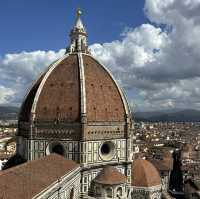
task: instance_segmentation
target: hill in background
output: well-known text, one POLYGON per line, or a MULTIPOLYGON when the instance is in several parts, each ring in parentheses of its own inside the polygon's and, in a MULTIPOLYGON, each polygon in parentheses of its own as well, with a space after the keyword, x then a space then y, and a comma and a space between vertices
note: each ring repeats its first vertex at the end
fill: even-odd
POLYGON ((168 111, 162 112, 136 112, 134 115, 135 120, 137 121, 141 121, 158 122, 199 122, 200 120, 200 111, 196 110, 182 110, 180 111, 176 111, 172 112, 168 111))
POLYGON ((19 110, 19 109, 18 107, 8 106, 0 106, 0 120, 13 120, 17 119, 18 114, 19 110))
MULTIPOLYGON (((200 120, 200 111, 196 110, 164 110, 166 111, 162 111, 142 112, 137 112, 133 113, 134 120, 138 122, 140 121, 149 122, 199 122, 200 120)), ((19 112, 19 107, 7 106, 0 106, 0 120, 16 120, 19 112)))

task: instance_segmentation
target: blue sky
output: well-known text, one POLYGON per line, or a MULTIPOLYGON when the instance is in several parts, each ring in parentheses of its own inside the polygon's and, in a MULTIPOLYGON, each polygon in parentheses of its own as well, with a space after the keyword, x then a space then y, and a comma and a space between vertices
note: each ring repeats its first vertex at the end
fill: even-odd
POLYGON ((25 94, 30 85, 49 64, 62 56, 65 48, 69 45, 69 33, 74 23, 76 10, 79 6, 83 11, 82 19, 87 29, 89 37, 89 43, 92 54, 110 70, 119 83, 125 90, 132 108, 136 111, 150 111, 172 109, 196 109, 200 110, 200 69, 199 65, 200 59, 200 0, 188 0, 186 1, 176 0, 94 0, 6 0, 0 0, 0 105, 20 105, 25 94))
POLYGON ((98 1, 86 0, 20 0, 14 1, 8 0, 2 0, 0 3, 0 55, 3 55, 7 53, 14 53, 23 51, 43 50, 58 50, 65 47, 67 44, 68 34, 74 22, 75 12, 76 8, 80 6, 83 11, 83 18, 89 34, 89 44, 97 42, 101 43, 108 42, 119 39, 121 33, 124 29, 124 27, 134 27, 144 23, 147 19, 143 12, 144 0, 109 0, 111 1, 105 0, 98 1))

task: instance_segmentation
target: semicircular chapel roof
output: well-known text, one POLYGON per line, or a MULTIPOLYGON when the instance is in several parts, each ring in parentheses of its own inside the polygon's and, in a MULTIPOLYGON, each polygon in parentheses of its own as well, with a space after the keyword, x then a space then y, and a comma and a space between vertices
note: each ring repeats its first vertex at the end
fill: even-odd
POLYGON ((151 187, 159 185, 161 185, 161 179, 159 174, 157 170, 154 165, 150 162, 144 159, 136 159, 132 164, 132 186, 139 187, 151 187))
POLYGON ((108 185, 122 184, 126 182, 126 176, 121 173, 115 168, 112 166, 105 166, 101 172, 99 172, 99 173, 94 180, 94 182, 101 184, 108 185))

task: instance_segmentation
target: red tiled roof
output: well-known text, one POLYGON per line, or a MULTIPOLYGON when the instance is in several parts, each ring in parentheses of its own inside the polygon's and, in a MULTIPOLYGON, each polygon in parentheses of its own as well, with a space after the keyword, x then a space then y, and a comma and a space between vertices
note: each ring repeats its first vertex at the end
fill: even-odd
POLYGON ((159 160, 154 159, 152 160, 148 160, 160 171, 168 171, 172 170, 173 166, 173 161, 171 159, 167 159, 159 160))
POLYGON ((45 157, 37 160, 30 161, 21 165, 0 172, 0 198, 13 199, 21 199, 23 198, 30 199, 66 174, 75 169, 79 167, 79 165, 73 161, 67 160, 63 157, 55 154, 50 155, 45 157))
POLYGON ((153 165, 153 164, 146 160, 142 159, 138 159, 134 161, 132 165, 132 185, 138 187, 150 187, 158 185, 161 185, 161 179, 159 174, 157 170, 153 165))
POLYGON ((89 56, 85 55, 83 55, 84 66, 85 70, 86 95, 86 103, 87 109, 86 107, 88 121, 124 121, 124 117, 125 113, 124 105, 118 89, 115 83, 109 73, 105 71, 105 70, 96 60, 89 56))
MULTIPOLYGON (((81 68, 78 57, 78 54, 70 54, 53 65, 41 76, 32 88, 24 101, 19 117, 19 124, 25 122, 29 122, 34 114, 34 120, 39 123, 42 122, 50 122, 54 123, 58 122, 73 123, 81 123, 81 102, 82 98, 86 98, 85 102, 87 119, 88 122, 126 122, 125 116, 127 111, 127 103, 122 94, 115 81, 107 70, 97 61, 93 57, 86 54, 82 55, 84 73, 84 77, 80 76, 82 75, 80 68, 81 68), (82 80, 81 78, 84 78, 85 85, 83 89, 81 84, 82 80), (85 95, 81 95, 84 90, 85 95)), ((64 137, 69 136, 74 139, 79 139, 81 136, 81 128, 77 125, 74 131, 73 135, 64 132, 64 137)), ((48 133, 42 132, 37 134, 38 137, 48 137, 48 133)), ((19 134, 24 132, 23 127, 18 132, 19 134)), ((123 136, 125 134, 121 132, 119 136, 123 136)))
POLYGON ((115 168, 112 166, 105 166, 102 171, 98 174, 94 180, 94 182, 101 184, 110 185, 118 184, 122 184, 126 182, 126 176, 121 173, 115 168))

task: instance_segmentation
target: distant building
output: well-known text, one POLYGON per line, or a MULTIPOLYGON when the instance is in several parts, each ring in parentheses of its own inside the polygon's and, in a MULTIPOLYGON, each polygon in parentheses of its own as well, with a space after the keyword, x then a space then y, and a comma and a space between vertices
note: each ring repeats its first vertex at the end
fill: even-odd
POLYGON ((200 181, 198 182, 199 181, 195 181, 191 179, 187 179, 184 183, 184 188, 185 198, 188 199, 200 199, 200 181))
POLYGON ((153 165, 153 164, 146 160, 142 159, 138 159, 134 161, 132 169, 132 198, 142 199, 146 198, 147 199, 157 199, 161 198, 162 192, 161 179, 159 174, 157 170, 153 165))

